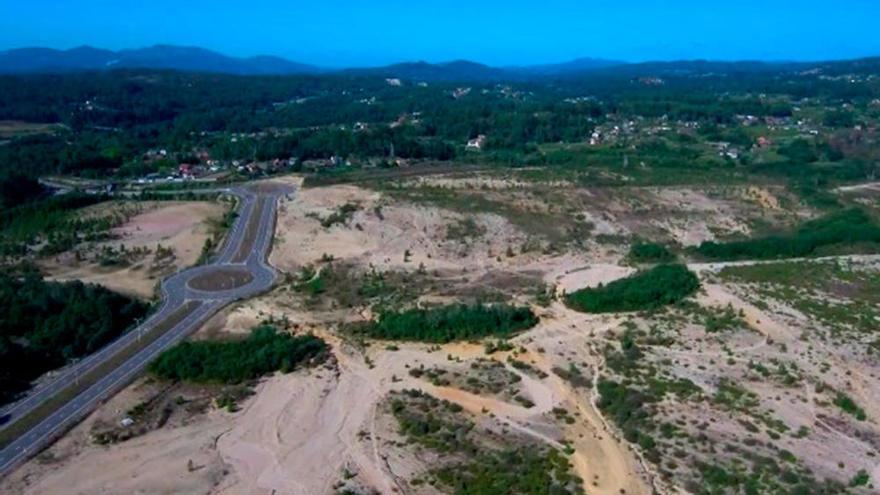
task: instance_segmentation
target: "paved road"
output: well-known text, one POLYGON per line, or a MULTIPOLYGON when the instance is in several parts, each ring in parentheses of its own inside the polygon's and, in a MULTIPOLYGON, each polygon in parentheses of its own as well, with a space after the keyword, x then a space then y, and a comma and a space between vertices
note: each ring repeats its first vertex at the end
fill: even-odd
POLYGON ((50 381, 31 391, 25 398, 0 410, 0 416, 8 417, 6 427, 33 411, 61 392, 78 383, 79 378, 110 360, 139 341, 156 327, 173 323, 164 333, 70 400, 59 407, 0 451, 0 476, 4 475, 41 449, 128 383, 163 351, 183 339, 221 308, 233 301, 251 297, 272 287, 277 272, 265 262, 273 240, 276 209, 278 198, 293 191, 280 187, 270 191, 256 191, 243 187, 221 191, 236 195, 240 200, 237 219, 228 233, 226 242, 220 252, 211 263, 183 270, 165 279, 162 284, 163 301, 158 310, 139 326, 93 354, 73 365, 66 368, 50 381), (251 275, 250 281, 242 286, 220 291, 195 290, 188 283, 195 278, 230 269, 248 271, 251 275), (185 308, 191 308, 184 318, 180 318, 185 308))

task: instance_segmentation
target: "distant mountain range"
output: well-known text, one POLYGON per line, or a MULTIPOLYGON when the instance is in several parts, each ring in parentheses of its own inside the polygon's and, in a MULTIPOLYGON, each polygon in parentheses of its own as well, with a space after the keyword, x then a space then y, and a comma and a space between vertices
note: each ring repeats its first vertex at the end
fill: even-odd
POLYGON ((437 81, 442 80, 492 80, 515 79, 545 75, 554 75, 591 70, 623 64, 619 62, 584 58, 560 64, 497 68, 474 62, 461 60, 444 63, 410 62, 377 67, 341 69, 333 70, 290 61, 279 57, 261 56, 246 58, 231 57, 202 48, 165 45, 158 45, 150 47, 130 50, 112 51, 85 46, 66 50, 36 47, 0 51, 0 74, 58 73, 109 70, 127 68, 159 69, 243 75, 278 75, 336 73, 355 76, 380 76, 413 80, 437 81))
POLYGON ((0 74, 47 73, 105 70, 120 68, 141 68, 220 73, 243 75, 283 75, 321 72, 319 68, 286 60, 278 57, 264 56, 245 58, 230 57, 216 52, 196 47, 184 47, 165 45, 157 45, 152 47, 130 50, 111 51, 86 46, 65 50, 58 50, 47 48, 25 48, 0 51, 0 74))
POLYGON ((328 69, 271 56, 259 56, 247 58, 232 57, 202 48, 165 45, 158 45, 140 49, 113 51, 84 46, 67 50, 34 47, 0 51, 0 74, 24 74, 61 73, 123 69, 152 69, 245 75, 336 74, 346 76, 383 77, 414 81, 518 81, 543 78, 566 78, 609 69, 622 76, 659 75, 754 72, 778 70, 803 70, 820 67, 826 72, 856 71, 861 72, 880 70, 880 58, 870 58, 848 61, 814 62, 771 62, 749 61, 724 62, 699 60, 687 61, 632 63, 590 58, 582 58, 563 63, 525 66, 493 67, 468 60, 460 60, 442 63, 408 62, 379 67, 328 69))

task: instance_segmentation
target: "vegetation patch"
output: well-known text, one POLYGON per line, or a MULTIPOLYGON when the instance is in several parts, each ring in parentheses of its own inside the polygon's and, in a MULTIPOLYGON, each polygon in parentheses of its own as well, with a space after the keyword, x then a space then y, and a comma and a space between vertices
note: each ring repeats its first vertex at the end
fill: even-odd
POLYGON ((676 256, 664 245, 651 242, 642 242, 631 246, 628 256, 631 261, 635 263, 670 263, 676 260, 676 256))
POLYGON ((446 231, 446 240, 459 240, 463 241, 472 240, 482 237, 486 232, 486 228, 478 223, 470 216, 467 216, 454 223, 448 224, 446 231))
POLYGON ((767 427, 782 431, 784 425, 759 411, 760 405, 756 395, 729 379, 721 379, 713 396, 706 395, 699 386, 688 379, 676 377, 661 367, 665 362, 650 359, 648 348, 641 345, 642 340, 650 341, 651 336, 628 325, 619 340, 619 346, 608 346, 604 353, 609 373, 598 380, 599 407, 621 430, 625 439, 639 447, 646 459, 656 465, 663 479, 678 478, 675 483, 691 493, 704 494, 740 493, 751 494, 771 493, 804 494, 812 493, 827 495, 844 493, 841 483, 830 480, 819 481, 793 454, 770 443, 762 443, 753 438, 762 430, 749 420, 739 418, 738 423, 747 432, 740 443, 726 442, 722 445, 709 427, 710 423, 670 416, 664 405, 670 400, 691 402, 691 408, 706 409, 704 417, 718 416, 718 410, 733 411, 755 418, 767 427))
MULTIPOLYGON (((864 265, 846 260, 828 261, 794 261, 769 263, 746 266, 726 267, 718 273, 722 280, 738 283, 750 284, 750 291, 761 301, 776 300, 799 311, 829 330, 833 336, 859 333, 867 336, 874 332, 877 320, 880 316, 880 273, 869 264, 864 265)), ((874 352, 868 346, 866 352, 874 352)))
POLYGON ((439 343, 488 337, 506 337, 532 327, 538 323, 538 319, 529 308, 498 304, 493 305, 477 304, 470 305, 455 304, 427 309, 412 309, 399 312, 390 311, 382 313, 375 321, 353 326, 354 331, 378 339, 417 341, 439 343))
POLYGON ((79 218, 75 210, 106 200, 105 196, 70 193, 32 201, 13 207, 0 210, 0 231, 2 235, 0 242, 0 255, 13 257, 27 254, 30 247, 38 245, 39 254, 48 255, 59 253, 70 249, 83 240, 90 241, 107 239, 109 229, 120 223, 124 218, 109 216, 86 218, 79 218))
POLYGON ((347 308, 368 306, 380 309, 386 307, 398 307, 412 302, 429 287, 436 289, 446 289, 447 284, 441 281, 435 282, 432 275, 425 270, 418 270, 409 272, 392 270, 384 271, 372 267, 367 271, 363 271, 352 265, 347 263, 333 261, 324 263, 317 267, 311 265, 303 267, 291 282, 291 289, 305 296, 305 304, 311 309, 326 306, 328 302, 347 308))
POLYGON ((285 373, 290 372, 305 364, 317 362, 325 357, 328 347, 324 341, 312 335, 294 336, 287 333, 277 331, 272 325, 262 325, 253 329, 247 338, 239 341, 217 342, 184 342, 162 353, 150 366, 150 371, 165 379, 231 384, 239 383, 278 371, 285 373))
POLYGON ((867 416, 865 412, 853 399, 843 392, 837 392, 833 402, 838 407, 843 411, 851 415, 860 421, 866 420, 867 416))
POLYGON ((31 380, 45 372, 63 365, 72 360, 91 354, 123 333, 148 312, 148 305, 98 286, 74 282, 61 283, 44 281, 34 268, 24 267, 17 271, 10 269, 0 273, 0 363, 0 404, 7 402, 29 387, 31 380))
POLYGON ((329 228, 335 225, 345 225, 360 208, 359 204, 353 203, 345 203, 325 218, 319 219, 322 227, 329 228))
POLYGON ((495 360, 484 358, 479 358, 470 362, 466 369, 444 369, 436 367, 426 368, 422 366, 414 367, 409 370, 410 376, 427 380, 436 386, 451 386, 477 395, 499 397, 505 400, 511 400, 520 392, 521 377, 507 368, 504 363, 495 360))
POLYGON ((391 393, 391 411, 398 423, 399 432, 410 441, 441 456, 440 467, 433 468, 425 476, 428 482, 456 495, 514 494, 521 495, 562 495, 583 493, 581 486, 582 481, 573 474, 571 464, 563 452, 549 447, 506 438, 501 442, 489 440, 457 404, 440 400, 416 390, 391 393))
POLYGON ((659 266, 595 288, 581 289, 566 296, 566 303, 575 310, 591 313, 622 312, 655 309, 662 306, 679 302, 695 292, 700 286, 698 278, 683 265, 669 264, 659 266))
POLYGON ((711 241, 704 242, 696 248, 696 252, 705 258, 719 260, 758 259, 770 259, 800 257, 825 254, 839 254, 849 252, 877 252, 880 247, 880 227, 863 209, 851 208, 803 224, 792 233, 747 240, 722 243, 711 241))

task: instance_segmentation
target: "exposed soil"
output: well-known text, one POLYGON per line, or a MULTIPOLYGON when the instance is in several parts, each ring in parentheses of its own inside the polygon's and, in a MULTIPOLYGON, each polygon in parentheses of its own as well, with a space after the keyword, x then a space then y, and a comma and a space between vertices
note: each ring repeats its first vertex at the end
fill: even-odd
POLYGON ((152 298, 158 282, 164 276, 182 268, 193 265, 197 260, 206 241, 212 234, 211 222, 221 218, 226 208, 222 204, 210 202, 151 202, 143 205, 143 212, 133 217, 125 224, 115 229, 112 233, 117 240, 108 241, 41 260, 39 264, 49 278, 59 280, 78 280, 99 284, 116 291, 146 299, 152 298), (143 247, 151 252, 128 266, 102 266, 90 259, 90 253, 97 252, 105 246, 117 249, 123 245, 129 252, 143 247), (160 258, 156 256, 156 249, 158 245, 171 250, 170 255, 160 258))
MULTIPOLYGON (((98 418, 114 418, 144 399, 143 386, 131 386, 47 452, 54 461, 34 460, 0 484, 3 493, 56 493, 67 483, 89 493, 130 491, 165 492, 324 494, 343 486, 381 493, 439 493, 435 487, 408 484, 431 467, 432 459, 401 447, 395 423, 382 411, 389 392, 415 388, 459 405, 477 420, 499 424, 499 432, 569 451, 573 468, 589 494, 680 493, 696 479, 700 463, 727 464, 748 444, 763 455, 781 456, 771 445, 789 451, 818 478, 848 482, 862 468, 880 482, 879 382, 876 358, 864 353, 869 341, 834 345, 818 337, 825 329, 786 301, 769 300, 757 287, 719 279, 720 264, 694 265, 704 283, 702 291, 680 308, 652 313, 593 315, 577 313, 551 297, 606 283, 634 272, 624 258, 634 237, 684 245, 787 225, 812 213, 807 208, 791 208, 787 191, 771 188, 580 188, 564 183, 535 192, 528 183, 474 175, 412 179, 413 187, 438 187, 487 197, 541 218, 579 217, 557 231, 576 233, 565 245, 552 245, 530 221, 511 218, 504 211, 466 211, 450 205, 397 199, 386 193, 348 185, 305 189, 281 201, 271 263, 287 274, 286 281, 270 293, 232 306, 208 321, 195 339, 242 335, 261 321, 272 319, 295 332, 313 332, 331 344, 334 356, 327 368, 265 378, 235 414, 209 408, 178 423, 173 421, 109 448, 91 444, 86 437, 98 418), (418 305, 466 300, 492 293, 531 307, 542 319, 536 327, 510 340, 512 349, 488 354, 483 343, 424 344, 356 341, 339 332, 339 323, 372 317, 374 300, 361 291, 364 273, 389 272, 384 282, 398 287, 405 276, 414 295, 396 303, 418 305), (656 366, 656 376, 685 378, 701 389, 701 401, 665 400, 657 405, 658 417, 705 443, 681 445, 685 457, 652 462, 641 447, 628 441, 600 405, 599 380, 614 375, 605 361, 627 327, 637 330, 644 363, 656 366), (715 399, 722 379, 731 379, 759 396, 754 410, 729 409, 715 399), (295 289, 301 268, 330 269, 338 275, 328 280, 345 288, 295 289), (835 390, 845 391, 868 415, 860 423, 833 404, 835 390), (707 332, 707 318, 729 308, 737 322, 716 333, 707 332), (754 415, 780 420, 788 430, 777 438, 754 415), (538 298, 537 286, 549 288, 550 300, 538 298), (771 370, 767 378, 756 371, 758 362, 771 370), (338 302, 312 305, 311 298, 338 302), (795 378, 772 375, 786 369, 795 378)), ((843 300, 865 287, 852 284, 831 294, 843 300)))

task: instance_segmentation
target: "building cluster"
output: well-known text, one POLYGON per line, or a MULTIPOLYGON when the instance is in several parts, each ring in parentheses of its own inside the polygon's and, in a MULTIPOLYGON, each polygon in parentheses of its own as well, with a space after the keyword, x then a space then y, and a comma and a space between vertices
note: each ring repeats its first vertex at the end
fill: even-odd
MULTIPOLYGON (((190 153, 171 153, 164 149, 149 150, 141 156, 143 163, 154 165, 159 171, 148 173, 133 181, 137 184, 150 184, 160 182, 179 182, 196 180, 205 181, 217 180, 222 174, 233 172, 255 175, 280 172, 295 167, 298 158, 276 159, 265 161, 219 160, 212 157, 209 151, 202 149, 195 150, 190 153), (156 164, 160 161, 165 161, 165 164, 156 164)), ((238 139, 233 136, 232 140, 238 139)))

